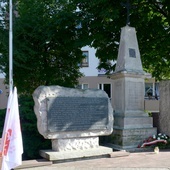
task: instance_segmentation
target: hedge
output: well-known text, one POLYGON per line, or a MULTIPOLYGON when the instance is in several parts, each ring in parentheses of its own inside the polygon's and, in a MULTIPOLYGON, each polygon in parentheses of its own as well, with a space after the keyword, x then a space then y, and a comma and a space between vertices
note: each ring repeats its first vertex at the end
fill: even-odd
MULTIPOLYGON (((20 117, 21 127, 23 142, 24 153, 23 154, 23 160, 36 159, 42 158, 39 155, 39 150, 44 149, 51 149, 51 141, 47 139, 43 139, 45 138, 41 135, 39 133, 37 129, 37 120, 33 110, 34 102, 32 96, 20 96, 19 99, 19 111, 20 117)), ((0 110, 0 134, 2 134, 4 124, 6 109, 2 109, 4 110, 0 110)))

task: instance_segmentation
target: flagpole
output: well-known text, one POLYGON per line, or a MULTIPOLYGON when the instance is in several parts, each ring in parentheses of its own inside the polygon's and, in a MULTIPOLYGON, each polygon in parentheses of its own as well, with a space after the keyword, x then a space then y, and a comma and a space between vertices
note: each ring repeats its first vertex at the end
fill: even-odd
POLYGON ((9 12, 9 18, 10 16, 9 21, 9 89, 11 93, 13 89, 13 31, 12 22, 13 24, 12 17, 13 19, 12 15, 13 11, 12 13, 12 0, 10 0, 9 5, 9 9, 10 7, 9 12))

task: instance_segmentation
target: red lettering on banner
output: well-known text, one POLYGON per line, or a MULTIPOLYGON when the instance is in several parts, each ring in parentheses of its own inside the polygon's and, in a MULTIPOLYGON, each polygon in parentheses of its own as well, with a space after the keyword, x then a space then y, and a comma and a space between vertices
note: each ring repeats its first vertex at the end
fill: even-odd
POLYGON ((10 142, 10 138, 12 134, 12 129, 8 129, 8 130, 5 137, 5 141, 4 144, 5 142, 4 146, 5 144, 4 149, 4 155, 6 156, 8 151, 10 142))

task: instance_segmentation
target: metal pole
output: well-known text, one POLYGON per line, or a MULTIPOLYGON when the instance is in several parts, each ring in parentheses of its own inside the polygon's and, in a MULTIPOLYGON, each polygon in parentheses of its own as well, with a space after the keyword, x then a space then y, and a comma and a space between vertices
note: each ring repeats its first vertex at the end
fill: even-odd
POLYGON ((127 21, 126 25, 128 25, 129 27, 130 23, 130 6, 131 8, 129 0, 127 0, 127 5, 126 3, 127 7, 127 21))
POLYGON ((13 14, 12 9, 13 11, 12 6, 12 0, 10 0, 9 5, 9 9, 10 7, 9 12, 9 89, 11 93, 13 89, 13 33, 12 22, 13 24, 12 20, 13 16, 12 18, 12 12, 13 14))

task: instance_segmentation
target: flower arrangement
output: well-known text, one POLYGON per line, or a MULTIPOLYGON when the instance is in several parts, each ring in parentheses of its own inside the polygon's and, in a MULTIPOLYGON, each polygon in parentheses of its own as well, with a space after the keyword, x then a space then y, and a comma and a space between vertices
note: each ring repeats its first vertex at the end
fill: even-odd
POLYGON ((165 148, 165 145, 169 143, 170 143, 170 139, 168 135, 160 133, 159 134, 151 136, 145 140, 143 141, 142 145, 137 146, 140 148, 143 148, 147 146, 155 146, 156 145, 160 147, 161 148, 165 148))

